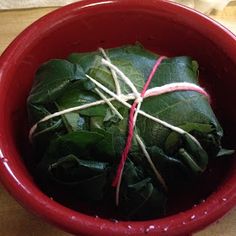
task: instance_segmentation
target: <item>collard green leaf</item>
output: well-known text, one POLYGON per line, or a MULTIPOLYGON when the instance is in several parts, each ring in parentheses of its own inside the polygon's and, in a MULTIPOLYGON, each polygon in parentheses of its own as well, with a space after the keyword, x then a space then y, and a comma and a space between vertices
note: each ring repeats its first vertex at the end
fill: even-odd
MULTIPOLYGON (((170 156, 167 155, 163 150, 156 146, 152 146, 147 149, 156 167, 165 180, 167 185, 169 188, 179 182, 179 183, 184 182, 188 179, 191 178, 191 172, 184 162, 182 162, 179 158, 170 156)), ((153 175, 153 171, 149 172, 153 175)))
POLYGON ((55 100, 59 96, 60 96, 69 84, 69 83, 73 81, 82 79, 84 74, 82 69, 79 65, 71 63, 65 60, 61 60, 52 60, 42 65, 38 71, 36 75, 35 82, 32 89, 31 94, 28 99, 29 103, 37 104, 48 103, 55 100))
POLYGON ((92 160, 81 160, 79 159, 75 156, 70 154, 70 155, 60 158, 57 162, 53 163, 49 166, 49 170, 53 176, 59 180, 59 181, 70 184, 72 182, 78 182, 78 181, 93 177, 94 175, 103 173, 103 171, 108 167, 107 163, 91 161, 92 160))
MULTIPOLYGON (((62 116, 62 120, 63 120, 66 127, 69 133, 70 132, 77 131, 78 129, 82 129, 86 128, 84 126, 85 121, 84 120, 79 114, 75 112, 70 112, 72 113, 65 114, 62 116)), ((62 110, 64 109, 59 109, 62 110)))
MULTIPOLYGON (((38 175, 44 180, 75 192, 79 197, 95 201, 108 199, 114 203, 114 189, 110 186, 126 143, 128 125, 129 109, 117 101, 111 101, 113 105, 123 117, 122 121, 106 103, 68 113, 39 124, 33 136, 33 144, 38 157, 38 175)), ((145 144, 148 152, 156 168, 161 174, 169 188, 198 177, 206 168, 209 160, 232 152, 221 148, 221 140, 223 132, 212 110, 206 97, 194 91, 178 91, 144 99, 141 109, 146 112, 186 131, 186 134, 179 134, 139 114, 138 116, 135 129, 145 144), (194 142, 189 133, 198 141, 194 142)), ((110 70, 100 62, 103 56, 100 51, 84 53, 72 53, 67 60, 51 60, 41 66, 37 72, 34 84, 28 99, 28 106, 29 120, 33 124, 50 114, 69 108, 85 105, 102 100, 95 90, 96 86, 86 78, 86 73, 114 92, 116 92, 115 84, 110 70)), ((160 184, 136 140, 132 139, 132 144, 122 177, 120 196, 120 209, 124 217, 130 219, 147 219, 163 215, 168 195, 160 184)), ((158 55, 143 48, 140 44, 104 50, 113 64, 117 66, 130 79, 137 89, 141 91, 157 59, 158 55)), ((188 56, 164 59, 155 74, 149 87, 151 88, 175 82, 186 82, 198 84, 198 63, 188 56)), ((131 93, 130 89, 118 75, 118 80, 123 94, 131 93)), ((105 97, 110 97, 104 92, 105 97)))
POLYGON ((78 156, 82 156, 86 159, 89 158, 89 148, 93 147, 94 146, 105 137, 103 135, 96 132, 91 132, 84 130, 80 130, 82 131, 77 131, 68 133, 59 137, 56 139, 51 141, 50 145, 46 153, 45 154, 44 161, 54 161, 61 157, 62 156, 66 156, 72 154, 78 156))
POLYGON ((161 192, 159 186, 155 186, 151 178, 144 178, 144 174, 141 166, 135 166, 132 161, 128 160, 125 166, 121 188, 121 207, 127 218, 142 218, 145 214, 147 219, 153 217, 153 213, 156 217, 157 215, 161 216, 164 212, 165 204, 166 199, 164 193, 161 192), (149 210, 152 209, 152 211, 149 210))
POLYGON ((107 163, 91 161, 81 160, 76 157, 77 156, 72 155, 68 155, 59 159, 57 162, 53 163, 49 166, 49 173, 50 177, 63 186, 69 188, 76 188, 81 194, 85 198, 92 200, 98 200, 102 199, 104 194, 105 188, 108 171, 108 165, 107 163), (93 188, 90 188, 92 184, 93 188))

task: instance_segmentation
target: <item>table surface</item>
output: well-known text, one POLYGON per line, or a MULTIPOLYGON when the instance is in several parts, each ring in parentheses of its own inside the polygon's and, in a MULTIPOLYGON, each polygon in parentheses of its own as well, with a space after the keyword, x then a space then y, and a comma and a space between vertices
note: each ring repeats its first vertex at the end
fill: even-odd
MULTIPOLYGON (((24 209, 5 191, 0 184, 0 235, 9 236, 42 236, 40 235, 49 236, 68 236, 70 235, 46 223, 37 217, 30 214, 24 209)), ((0 55, 7 46, 20 32, 34 21, 40 17, 55 9, 56 8, 39 8, 41 9, 18 10, 4 11, 0 11, 0 55)), ((217 222, 203 230, 195 234, 195 236, 208 236, 212 235, 217 236, 236 236, 236 209, 234 209, 217 222)), ((210 16, 224 25, 236 34, 236 4, 231 4, 222 12, 216 12, 210 16)))

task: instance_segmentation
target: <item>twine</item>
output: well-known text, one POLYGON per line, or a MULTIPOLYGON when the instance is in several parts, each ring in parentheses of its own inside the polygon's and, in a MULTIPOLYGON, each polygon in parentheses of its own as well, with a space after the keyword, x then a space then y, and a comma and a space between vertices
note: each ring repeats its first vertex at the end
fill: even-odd
MULTIPOLYGON (((209 96, 205 90, 196 84, 185 82, 172 83, 161 86, 148 89, 150 83, 161 63, 167 57, 163 56, 158 58, 140 94, 132 82, 119 68, 112 64, 109 58, 103 49, 99 48, 104 58, 100 63, 108 67, 109 67, 116 87, 116 94, 87 74, 85 76, 104 92, 111 96, 111 98, 107 98, 101 91, 96 88, 95 90, 102 99, 95 102, 90 103, 62 110, 46 116, 33 125, 29 132, 29 139, 32 141, 33 136, 39 124, 48 120, 71 112, 80 110, 106 103, 120 119, 124 119, 111 102, 112 101, 116 100, 118 101, 130 109, 128 124, 128 135, 126 141, 125 147, 122 153, 121 159, 117 169, 116 175, 111 185, 116 188, 116 205, 119 205, 119 196, 120 188, 124 166, 126 161, 132 144, 132 140, 135 132, 135 126, 138 114, 140 114, 180 134, 186 134, 200 147, 201 147, 200 143, 190 134, 178 127, 172 125, 141 110, 141 104, 145 98, 159 95, 176 91, 194 91, 206 96, 209 100, 209 96), (131 89, 132 93, 125 95, 121 93, 119 82, 117 76, 125 82, 131 89), (130 100, 135 100, 131 106, 127 101, 130 100)), ((152 161, 150 156, 147 151, 145 145, 139 135, 135 133, 135 137, 144 155, 149 163, 161 185, 167 190, 167 187, 164 180, 152 161)))

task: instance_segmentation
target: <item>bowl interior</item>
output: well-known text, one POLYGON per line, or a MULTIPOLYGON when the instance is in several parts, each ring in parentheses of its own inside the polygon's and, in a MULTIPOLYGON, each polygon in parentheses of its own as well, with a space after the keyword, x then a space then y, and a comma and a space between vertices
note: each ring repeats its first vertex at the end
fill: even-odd
MULTIPOLYGON (((26 109, 26 99, 29 93, 35 73, 40 64, 52 58, 65 58, 72 52, 77 52, 94 50, 100 47, 108 48, 130 43, 140 42, 146 47, 160 54, 170 56, 186 55, 191 56, 199 62, 200 68, 200 83, 210 93, 213 107, 225 131, 224 144, 230 148, 235 148, 236 118, 236 111, 233 107, 236 102, 235 90, 236 80, 236 42, 232 35, 227 35, 224 30, 207 19, 193 12, 166 2, 158 1, 154 4, 141 3, 141 1, 121 1, 117 2, 107 1, 100 3, 93 1, 87 1, 87 5, 82 2, 64 8, 42 19, 24 32, 12 45, 2 57, 2 78, 0 86, 1 96, 1 108, 4 112, 0 119, 1 128, 4 132, 5 137, 1 140, 1 149, 12 166, 12 171, 16 170, 16 174, 33 186, 34 182, 21 157, 22 153, 27 156, 28 145, 27 136, 28 131, 26 109)), ((235 180, 235 161, 226 159, 222 161, 214 168, 218 175, 212 177, 210 173, 211 189, 205 190, 199 184, 197 192, 201 192, 199 196, 203 197, 215 191, 231 181, 235 180)), ((192 200, 190 202, 185 208, 191 208, 192 200)), ((173 208, 173 214, 180 210, 173 208)), ((13 188, 7 188, 15 194, 13 188)))

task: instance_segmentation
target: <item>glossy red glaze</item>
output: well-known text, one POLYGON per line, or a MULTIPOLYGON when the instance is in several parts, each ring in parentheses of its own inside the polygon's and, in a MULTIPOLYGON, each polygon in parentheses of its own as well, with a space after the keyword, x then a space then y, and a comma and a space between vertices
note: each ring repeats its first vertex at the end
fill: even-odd
POLYGON ((79 235, 142 235, 146 233, 153 235, 183 235, 200 229, 211 223, 226 213, 236 202, 236 159, 232 163, 226 178, 213 194, 208 197, 205 202, 200 204, 196 207, 181 213, 157 220, 138 222, 121 222, 117 223, 104 219, 92 217, 69 209, 55 202, 41 192, 30 176, 22 160, 19 145, 19 136, 22 140, 24 135, 21 122, 25 117, 25 104, 27 95, 31 86, 35 71, 41 63, 51 58, 62 58, 75 51, 86 51, 95 49, 99 46, 110 47, 139 41, 149 48, 166 55, 190 55, 197 59, 200 63, 203 76, 203 83, 214 98, 213 103, 227 134, 227 143, 235 147, 236 119, 236 112, 233 107, 236 103, 235 89, 236 85, 236 37, 220 25, 197 12, 167 1, 115 0, 108 1, 86 0, 64 7, 51 13, 34 23, 18 36, 2 55, 0 61, 0 108, 1 112, 0 121, 0 179, 7 189, 24 207, 69 232, 79 235))

